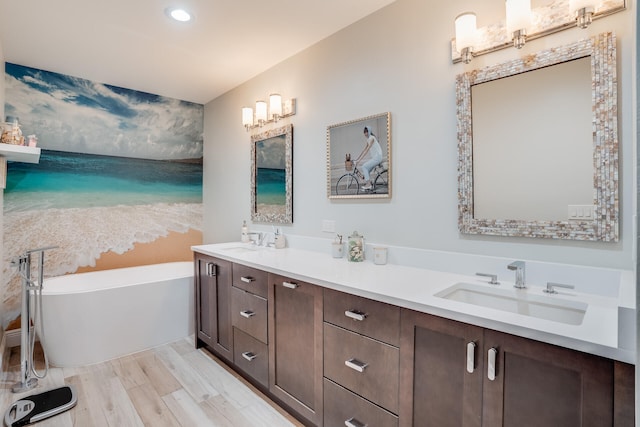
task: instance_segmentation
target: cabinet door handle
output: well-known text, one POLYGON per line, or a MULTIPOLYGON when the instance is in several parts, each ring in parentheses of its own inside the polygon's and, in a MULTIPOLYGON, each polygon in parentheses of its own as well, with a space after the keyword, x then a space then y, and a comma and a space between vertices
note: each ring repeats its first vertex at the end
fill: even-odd
POLYGON ((254 312, 250 310, 240 311, 240 315, 246 318, 250 318, 255 315, 255 312, 254 312))
POLYGON ((257 355, 251 352, 243 352, 242 355, 242 357, 246 359, 247 361, 252 362, 257 356, 257 355))
POLYGON ((353 417, 344 421, 345 426, 348 427, 367 427, 367 424, 362 423, 353 417))
POLYGON ((345 316, 358 321, 364 321, 367 316, 367 314, 354 310, 349 310, 345 311, 345 316))
POLYGON ((246 276, 242 276, 240 279, 241 281, 246 283, 250 283, 255 280, 253 277, 246 276))
POLYGON ((350 368, 358 372, 362 373, 368 365, 369 364, 356 360, 358 359, 352 358, 350 359, 345 361, 345 365, 350 368))
POLYGON ((496 358, 498 350, 496 348, 492 348, 488 350, 488 362, 487 375, 489 380, 494 381, 496 377, 496 358))
POLYGON ((468 342, 467 346, 466 369, 468 373, 473 373, 475 368, 475 350, 476 346, 475 342, 468 342))
POLYGON ((300 286, 296 283, 284 281, 283 280, 282 285, 285 287, 291 289, 295 289, 299 287, 300 286))
POLYGON ((206 272, 207 276, 215 276, 217 275, 217 271, 216 264, 212 262, 207 262, 206 265, 206 272))

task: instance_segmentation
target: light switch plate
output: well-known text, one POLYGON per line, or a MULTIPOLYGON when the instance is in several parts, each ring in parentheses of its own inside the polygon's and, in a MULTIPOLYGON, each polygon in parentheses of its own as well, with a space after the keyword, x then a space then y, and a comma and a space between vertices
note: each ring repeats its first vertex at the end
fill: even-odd
POLYGON ((333 220, 323 220, 322 223, 322 231, 325 232, 330 233, 334 233, 335 231, 335 221, 333 220))
POLYGON ((568 205, 568 220, 574 220, 591 221, 595 219, 595 210, 596 210, 594 205, 568 205))

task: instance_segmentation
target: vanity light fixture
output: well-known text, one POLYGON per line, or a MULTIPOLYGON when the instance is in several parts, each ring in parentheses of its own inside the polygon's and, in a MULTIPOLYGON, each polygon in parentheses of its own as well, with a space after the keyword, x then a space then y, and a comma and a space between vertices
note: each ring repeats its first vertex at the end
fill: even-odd
POLYGON ((276 123, 279 119, 291 116, 295 114, 295 97, 284 102, 283 103, 281 95, 275 93, 270 95, 268 104, 263 100, 256 101, 255 108, 255 116, 252 107, 242 107, 242 123, 247 131, 257 127, 261 127, 268 123, 276 123))
POLYGON ((281 95, 277 94, 271 94, 269 98, 269 111, 270 111, 273 118, 277 121, 277 118, 281 116, 282 114, 282 99, 281 95))
POLYGON ((267 120, 267 103, 262 100, 258 100, 260 101, 256 101, 255 108, 255 116, 256 120, 259 124, 261 127, 267 120))
POLYGON ((596 6, 594 0, 569 0, 569 7, 571 15, 575 17, 576 21, 576 25, 580 28, 584 29, 588 27, 592 22, 596 6))
POLYGON ((451 40, 451 59, 453 63, 463 62, 468 63, 469 59, 515 46, 520 48, 527 42, 578 26, 585 29, 592 20, 600 19, 625 10, 629 0, 546 0, 544 5, 531 9, 531 0, 505 0, 506 12, 506 30, 505 34, 505 19, 476 29, 474 40, 472 44, 473 49, 465 52, 465 45, 470 44, 458 30, 458 19, 467 13, 456 16, 456 35, 451 40))
POLYGON ((531 26, 532 22, 531 11, 531 0, 506 0, 506 20, 507 34, 511 39, 515 48, 520 49, 526 44, 527 31, 531 26))
POLYGON ((466 64, 470 63, 473 58, 473 50, 477 39, 476 18, 476 14, 471 12, 464 12, 456 17, 455 22, 455 31, 456 37, 455 39, 456 47, 461 56, 461 60, 466 64))

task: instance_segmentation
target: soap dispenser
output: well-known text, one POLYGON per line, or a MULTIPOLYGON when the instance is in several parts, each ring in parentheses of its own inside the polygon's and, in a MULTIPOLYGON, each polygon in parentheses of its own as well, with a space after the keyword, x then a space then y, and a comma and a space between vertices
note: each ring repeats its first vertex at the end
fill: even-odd
POLYGON ((251 240, 250 239, 248 228, 245 220, 242 225, 241 230, 241 242, 246 243, 247 243, 251 240))

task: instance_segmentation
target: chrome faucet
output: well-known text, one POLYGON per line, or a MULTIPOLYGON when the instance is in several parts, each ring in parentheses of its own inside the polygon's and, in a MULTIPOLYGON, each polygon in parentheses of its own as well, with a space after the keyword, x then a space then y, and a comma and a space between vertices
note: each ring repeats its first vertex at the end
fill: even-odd
POLYGON ((525 281, 525 261, 515 261, 510 264, 506 267, 510 270, 515 271, 515 283, 514 287, 518 289, 522 289, 526 288, 525 281))
POLYGON ((257 246, 261 246, 265 237, 266 237, 266 233, 254 231, 247 233, 252 243, 253 244, 257 246), (255 240, 254 241, 253 236, 255 236, 255 240))

